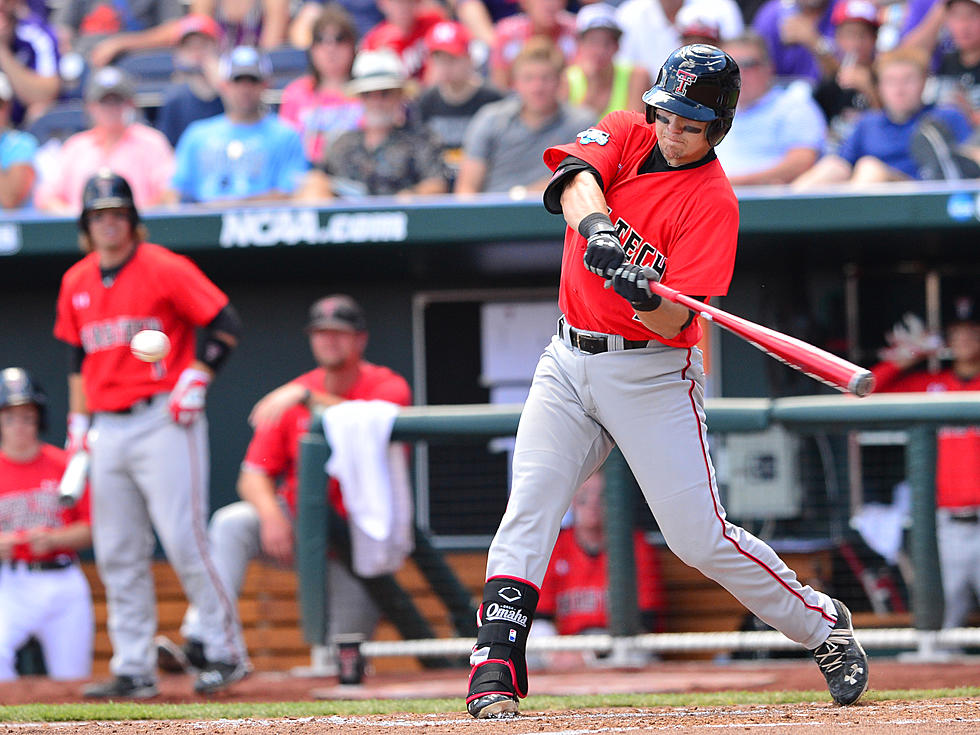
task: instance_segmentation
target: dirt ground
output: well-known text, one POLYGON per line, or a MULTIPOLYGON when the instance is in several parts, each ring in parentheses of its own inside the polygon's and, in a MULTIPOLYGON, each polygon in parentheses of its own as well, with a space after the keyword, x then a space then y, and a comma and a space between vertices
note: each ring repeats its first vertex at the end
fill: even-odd
MULTIPOLYGON (((980 733, 980 699, 869 702, 848 708, 833 707, 824 691, 823 680, 812 661, 795 661, 720 663, 667 662, 654 664, 642 670, 592 670, 574 673, 534 673, 531 679, 532 699, 524 703, 520 718, 477 722, 461 711, 467 671, 459 670, 414 673, 409 676, 369 675, 362 686, 340 686, 334 678, 301 678, 285 674, 257 673, 227 691, 211 697, 214 702, 305 701, 340 699, 460 698, 460 709, 437 715, 325 716, 286 719, 179 722, 0 724, 0 732, 21 735, 64 733, 99 735, 225 733, 232 735, 315 733, 319 734, 370 735, 405 733, 407 728, 423 728, 426 734, 575 735, 590 733, 647 733, 668 730, 674 733, 713 733, 723 729, 762 734, 803 735, 844 732, 850 735, 916 735, 980 733), (630 708, 547 712, 532 710, 533 696, 593 693, 697 692, 726 690, 816 690, 822 694, 815 702, 801 705, 720 707, 630 708)), ((941 663, 916 663, 887 658, 871 659, 871 689, 886 690, 980 686, 980 658, 941 663)), ((0 685, 0 704, 80 701, 81 683, 28 679, 0 685)), ((160 683, 161 695, 152 702, 201 702, 205 699, 192 693, 188 677, 164 676, 160 683)))

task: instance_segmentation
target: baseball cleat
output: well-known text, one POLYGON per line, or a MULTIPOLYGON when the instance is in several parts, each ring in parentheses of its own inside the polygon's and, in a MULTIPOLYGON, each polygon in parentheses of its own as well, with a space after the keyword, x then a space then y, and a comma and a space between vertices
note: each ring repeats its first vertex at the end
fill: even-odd
POLYGON ((194 683, 194 692, 201 694, 207 694, 219 691, 243 679, 251 673, 251 668, 247 663, 241 662, 237 663, 231 662, 216 662, 208 664, 197 676, 194 683))
POLYGON ((816 662, 827 683, 831 695, 835 703, 842 706, 853 704, 860 698, 867 688, 869 680, 868 657, 854 635, 850 611, 842 602, 832 599, 838 614, 837 622, 826 641, 813 651, 816 662))
POLYGON ((154 697, 159 693, 156 683, 153 679, 146 677, 140 677, 124 675, 117 675, 112 679, 87 686, 83 691, 83 696, 87 698, 110 699, 142 699, 154 697))
POLYGON ((467 702, 467 710, 472 716, 479 719, 488 719, 512 717, 516 716, 518 712, 518 702, 516 697, 506 695, 502 693, 491 693, 467 702))
POLYGON ((170 673, 197 673, 207 666, 207 661, 204 655, 202 642, 194 640, 188 640, 182 645, 178 645, 167 636, 159 635, 154 640, 157 651, 157 665, 160 670, 170 673))

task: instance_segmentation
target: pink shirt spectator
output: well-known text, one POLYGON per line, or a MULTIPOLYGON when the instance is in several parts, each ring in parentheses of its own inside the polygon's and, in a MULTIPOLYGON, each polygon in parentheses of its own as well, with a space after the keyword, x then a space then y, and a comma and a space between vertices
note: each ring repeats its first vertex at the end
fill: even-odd
POLYGON ((279 114, 282 119, 300 133, 307 159, 314 163, 321 161, 324 149, 343 132, 359 127, 363 109, 360 99, 347 97, 332 90, 316 92, 312 76, 305 76, 291 82, 283 91, 279 114))
MULTIPOLYGON (((495 25, 495 39, 490 58, 491 67, 497 70, 508 69, 527 39, 534 35, 531 20, 524 13, 504 18, 495 25)), ((573 61, 577 48, 576 17, 572 12, 562 11, 558 18, 558 25, 550 37, 562 52, 568 64, 573 61)))
POLYGON ((175 170, 174 152, 165 136, 159 131, 140 123, 133 123, 127 127, 121 139, 108 150, 100 139, 101 134, 94 130, 87 130, 71 136, 65 141, 57 155, 57 163, 53 176, 43 179, 35 195, 35 203, 38 208, 58 210, 57 200, 68 203, 72 210, 80 212, 82 208, 81 196, 85 182, 101 169, 108 168, 125 178, 131 185, 136 206, 141 209, 160 205, 175 170))

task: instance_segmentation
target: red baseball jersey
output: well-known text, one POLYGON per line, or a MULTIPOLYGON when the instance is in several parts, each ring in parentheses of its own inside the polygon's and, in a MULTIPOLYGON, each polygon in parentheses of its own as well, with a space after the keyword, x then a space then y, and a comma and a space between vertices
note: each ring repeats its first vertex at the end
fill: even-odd
MULTIPOLYGON (((980 427, 951 426, 940 428, 937 437, 937 506, 951 508, 980 506, 980 427)), ((924 392, 975 391, 980 390, 980 374, 967 381, 961 380, 950 368, 934 374, 923 371, 904 373, 893 363, 883 362, 872 368, 876 383, 875 392, 924 392)))
MULTIPOLYGON (((66 466, 67 456, 64 451, 49 444, 43 444, 40 453, 33 459, 27 462, 15 462, 0 451, 0 533, 24 533, 33 528, 59 528, 78 522, 89 522, 89 497, 87 488, 81 499, 71 508, 66 509, 59 504, 58 485, 66 466)), ((66 555, 75 556, 76 552, 70 549, 56 549, 40 556, 33 554, 27 542, 15 546, 13 556, 15 560, 31 562, 52 560, 57 557, 66 555)))
POLYGON ((361 50, 376 50, 382 48, 389 48, 399 55, 408 75, 419 79, 423 78, 428 57, 428 47, 425 41, 426 34, 434 25, 446 19, 444 15, 436 10, 429 9, 419 11, 414 25, 408 34, 387 21, 380 22, 365 35, 360 44, 361 50))
MULTIPOLYGON (((559 635, 572 635, 591 628, 606 628, 608 624, 607 600, 608 596, 607 554, 603 552, 593 555, 583 550, 576 540, 572 527, 560 531, 541 590, 537 610, 539 615, 552 616, 559 635)), ((637 593, 639 610, 646 612, 663 610, 664 602, 661 577, 655 549, 644 540, 641 531, 634 532, 634 551, 637 577, 637 593)))
MULTIPOLYGON (((267 428, 257 429, 247 449, 242 468, 279 479, 278 492, 282 495, 291 511, 295 514, 298 482, 297 475, 299 440, 308 430, 311 413, 305 405, 296 405, 283 413, 277 423, 267 428)), ((386 367, 362 361, 358 378, 343 398, 349 400, 384 400, 403 406, 411 405, 411 389, 404 378, 386 367)), ((325 369, 317 368, 291 381, 313 390, 324 391, 325 369)), ((339 483, 331 477, 328 487, 328 496, 332 506, 346 518, 339 483)))
MULTIPOLYGON (((657 140, 654 128, 637 112, 617 111, 608 115, 595 127, 581 132, 573 143, 551 147, 544 152, 544 161, 553 171, 568 154, 589 162, 600 173, 610 215, 629 262, 650 267, 662 274, 661 282, 687 295, 709 297, 727 294, 734 266, 739 218, 738 204, 729 181, 717 159, 691 169, 639 174, 638 169, 649 157, 657 140)), ((698 318, 674 339, 667 339, 645 328, 627 302, 611 289, 604 289, 604 279, 588 271, 583 264, 587 241, 577 232, 566 228, 558 305, 572 327, 617 335, 633 340, 655 339, 667 345, 686 348, 695 345, 703 334, 698 318)))
POLYGON ((110 284, 103 283, 97 253, 91 253, 73 266, 63 276, 58 301, 54 336, 68 344, 83 347, 85 355, 81 370, 89 411, 111 411, 123 409, 137 401, 172 389, 180 373, 194 359, 196 344, 195 328, 209 323, 228 302, 227 296, 205 276, 193 262, 158 245, 143 242, 110 284), (128 348, 132 335, 144 329, 156 329, 168 334, 172 348, 164 360, 151 364, 138 360, 128 348))

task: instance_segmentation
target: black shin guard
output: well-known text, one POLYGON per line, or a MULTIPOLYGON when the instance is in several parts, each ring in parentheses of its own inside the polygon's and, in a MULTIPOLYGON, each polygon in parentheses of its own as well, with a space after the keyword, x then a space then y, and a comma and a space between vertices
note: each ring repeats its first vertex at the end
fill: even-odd
POLYGON ((527 669, 525 653, 527 638, 539 597, 538 590, 529 583, 509 577, 494 577, 486 582, 483 602, 480 609, 478 637, 471 662, 473 666, 470 678, 468 701, 490 694, 503 694, 513 697, 526 697, 528 688, 527 669))

